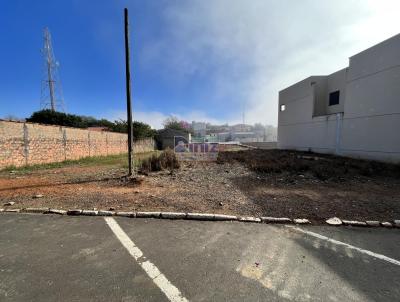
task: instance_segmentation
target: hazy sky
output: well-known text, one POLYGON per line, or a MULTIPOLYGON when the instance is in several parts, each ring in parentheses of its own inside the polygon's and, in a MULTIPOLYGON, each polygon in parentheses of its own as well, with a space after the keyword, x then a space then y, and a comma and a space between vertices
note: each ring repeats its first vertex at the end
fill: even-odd
POLYGON ((125 100, 123 30, 123 7, 129 7, 131 24, 134 118, 158 127, 167 116, 172 114, 187 120, 205 120, 216 123, 227 123, 241 122, 243 109, 246 123, 258 122, 276 125, 278 94, 280 90, 310 75, 328 74, 347 66, 349 57, 400 32, 400 1, 396 0, 337 0, 333 1, 291 0, 270 1, 262 0, 188 0, 74 1, 13 1, 0 2, 0 117, 10 114, 25 118, 39 108, 41 82, 43 73, 41 52, 43 27, 48 26, 52 34, 55 55, 60 64, 60 73, 67 112, 115 119, 124 118, 125 100))

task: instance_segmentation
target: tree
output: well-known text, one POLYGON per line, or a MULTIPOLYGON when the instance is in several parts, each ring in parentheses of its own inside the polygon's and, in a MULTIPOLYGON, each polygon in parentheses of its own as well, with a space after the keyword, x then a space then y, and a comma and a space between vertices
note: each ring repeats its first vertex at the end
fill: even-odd
POLYGON ((127 133, 127 121, 123 120, 118 120, 120 121, 114 121, 112 131, 117 132, 123 133, 127 133))
MULTIPOLYGON (((97 127, 105 127, 111 131, 123 133, 127 133, 127 122, 123 120, 116 121, 112 122, 106 119, 101 119, 99 120, 93 117, 87 116, 83 116, 52 111, 52 110, 47 109, 39 111, 33 113, 30 118, 27 119, 28 122, 40 123, 45 124, 65 126, 80 128, 97 127)), ((133 135, 134 139, 139 139, 149 137, 154 137, 155 133, 151 126, 145 123, 135 121, 133 124, 133 135)))
POLYGON ((166 119, 165 119, 163 123, 164 129, 170 129, 179 130, 187 132, 191 132, 191 128, 189 123, 185 121, 181 120, 174 116, 171 116, 166 119))
POLYGON ((81 117, 76 115, 53 111, 51 110, 48 109, 39 111, 33 113, 30 118, 27 119, 28 122, 40 123, 53 125, 68 126, 72 127, 83 128, 87 127, 87 125, 81 117))
POLYGON ((151 137, 154 137, 156 133, 156 130, 151 128, 151 126, 145 123, 137 121, 134 121, 132 126, 133 134, 133 138, 135 139, 139 139, 151 137))
MULTIPOLYGON (((152 129, 151 126, 145 123, 137 121, 132 122, 132 127, 133 137, 135 140, 144 138, 153 137, 155 136, 156 132, 156 130, 152 129)), ((114 132, 127 133, 128 124, 127 121, 123 120, 118 120, 120 121, 116 121, 112 124, 114 125, 112 129, 114 132)))

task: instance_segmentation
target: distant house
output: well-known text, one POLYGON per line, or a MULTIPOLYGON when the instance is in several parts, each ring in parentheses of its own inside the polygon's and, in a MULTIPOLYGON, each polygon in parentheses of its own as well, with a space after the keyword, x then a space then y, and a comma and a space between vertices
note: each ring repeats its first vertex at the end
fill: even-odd
POLYGON ((261 134, 261 136, 256 136, 258 135, 254 132, 248 131, 250 132, 232 132, 231 135, 231 140, 234 141, 238 141, 242 143, 251 142, 261 142, 265 139, 264 138, 261 134))
POLYGON ((238 124, 230 126, 230 130, 234 132, 251 132, 253 128, 253 126, 252 125, 244 124, 238 124))
POLYGON ((400 136, 398 132, 400 128, 400 34, 381 43, 350 57, 349 67, 343 69, 329 75, 309 77, 279 92, 278 139, 278 148, 285 149, 310 150, 316 152, 338 154, 348 156, 395 162, 400 162, 400 136))
POLYGON ((218 125, 207 124, 207 131, 209 134, 214 133, 218 133, 229 132, 231 130, 229 125, 228 124, 218 125))
POLYGON ((177 137, 182 137, 186 139, 184 140, 190 141, 191 137, 190 133, 180 130, 172 129, 166 128, 168 129, 160 129, 155 137, 158 149, 164 150, 163 149, 169 148, 173 149, 174 147, 174 138, 177 137))
POLYGON ((231 132, 219 132, 218 134, 217 132, 217 137, 219 142, 226 142, 231 140, 231 132))
POLYGON ((206 134, 207 124, 204 122, 198 122, 192 121, 192 127, 194 135, 195 136, 205 136, 206 134))

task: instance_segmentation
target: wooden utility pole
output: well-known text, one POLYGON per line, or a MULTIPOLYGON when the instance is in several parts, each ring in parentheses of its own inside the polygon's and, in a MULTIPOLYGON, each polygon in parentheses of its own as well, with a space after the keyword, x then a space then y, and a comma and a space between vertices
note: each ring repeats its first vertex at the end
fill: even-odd
POLYGON ((127 112, 128 134, 128 176, 132 176, 134 172, 134 165, 133 148, 132 117, 131 94, 131 89, 130 66, 130 54, 129 31, 128 10, 126 7, 124 10, 124 17, 125 39, 125 50, 126 72, 126 85, 127 107, 127 112))

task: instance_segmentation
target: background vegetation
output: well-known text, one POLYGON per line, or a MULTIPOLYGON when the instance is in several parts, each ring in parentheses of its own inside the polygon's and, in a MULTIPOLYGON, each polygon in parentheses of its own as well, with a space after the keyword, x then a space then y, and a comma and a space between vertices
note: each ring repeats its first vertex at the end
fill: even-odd
MULTIPOLYGON (((32 114, 31 117, 26 119, 27 122, 41 123, 44 124, 64 126, 80 128, 97 127, 105 127, 108 131, 123 133, 127 133, 127 121, 121 120, 112 122, 106 119, 97 119, 93 117, 70 114, 59 112, 54 111, 47 109, 45 110, 37 111, 32 114)), ((154 137, 156 131, 149 125, 145 123, 134 121, 133 124, 133 135, 134 139, 139 139, 143 138, 154 137)))

